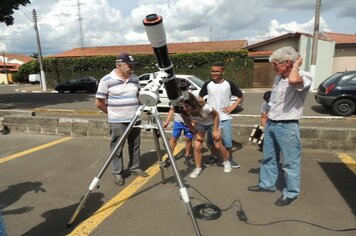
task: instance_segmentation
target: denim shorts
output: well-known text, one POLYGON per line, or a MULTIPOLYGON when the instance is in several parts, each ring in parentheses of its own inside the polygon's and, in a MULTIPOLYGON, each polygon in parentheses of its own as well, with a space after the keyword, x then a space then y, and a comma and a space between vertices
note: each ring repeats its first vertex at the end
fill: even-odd
POLYGON ((173 137, 177 139, 179 138, 183 130, 183 132, 186 138, 189 138, 187 139, 191 140, 193 139, 193 135, 189 129, 184 123, 175 121, 173 127, 173 137))
MULTIPOLYGON (((231 119, 227 119, 229 120, 220 121, 220 126, 222 138, 222 141, 225 148, 232 148, 232 134, 231 119)), ((214 144, 212 137, 212 135, 208 136, 208 142, 207 140, 208 146, 213 146, 214 144)))

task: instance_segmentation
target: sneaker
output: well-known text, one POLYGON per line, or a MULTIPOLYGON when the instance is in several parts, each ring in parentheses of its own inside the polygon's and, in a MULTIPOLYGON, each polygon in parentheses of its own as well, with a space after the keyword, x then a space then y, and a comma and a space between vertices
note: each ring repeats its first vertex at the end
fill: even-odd
POLYGON ((190 173, 190 178, 196 178, 201 174, 202 170, 201 168, 195 168, 191 174, 190 173))
POLYGON ((0 132, 2 135, 6 135, 10 133, 10 129, 5 125, 4 125, 2 130, 0 132))
POLYGON ((229 161, 227 161, 223 163, 224 167, 224 172, 227 173, 231 172, 232 170, 231 162, 229 161))
POLYGON ((125 184, 125 180, 121 174, 116 174, 118 175, 113 175, 114 183, 119 186, 121 186, 125 184))
POLYGON ((185 156, 184 159, 184 164, 187 166, 195 164, 195 162, 193 158, 194 157, 189 156, 185 156))
POLYGON ((168 159, 164 160, 162 165, 164 168, 168 168, 171 164, 169 158, 166 158, 168 159))
POLYGON ((211 156, 208 160, 204 162, 204 166, 208 167, 211 166, 217 162, 217 157, 213 156, 211 156))
POLYGON ((138 168, 130 170, 129 171, 132 176, 133 175, 137 175, 143 177, 148 177, 149 175, 144 171, 138 168))
POLYGON ((235 169, 240 168, 240 165, 232 159, 230 159, 231 167, 235 169))

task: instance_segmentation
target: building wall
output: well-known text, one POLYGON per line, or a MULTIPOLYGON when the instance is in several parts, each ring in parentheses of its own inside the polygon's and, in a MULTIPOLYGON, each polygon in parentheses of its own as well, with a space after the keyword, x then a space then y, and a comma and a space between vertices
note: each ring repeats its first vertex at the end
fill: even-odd
POLYGON ((347 70, 348 71, 352 70, 356 70, 356 57, 335 57, 334 60, 332 71, 334 73, 347 70))
POLYGON ((8 80, 7 79, 6 74, 4 74, 0 73, 0 84, 8 84, 8 80))
POLYGON ((356 70, 356 46, 341 46, 337 45, 335 50, 333 68, 332 70, 334 74, 336 72, 348 70, 348 71, 352 70, 356 70))
MULTIPOLYGON (((335 42, 326 41, 322 40, 318 40, 317 58, 315 72, 315 79, 314 77, 311 91, 315 91, 321 82, 322 83, 328 77, 333 74, 333 59, 335 46, 335 42)), ((311 59, 312 48, 312 44, 313 38, 302 35, 299 42, 299 51, 304 60, 303 61, 303 65, 301 69, 306 71, 310 71, 311 59)))

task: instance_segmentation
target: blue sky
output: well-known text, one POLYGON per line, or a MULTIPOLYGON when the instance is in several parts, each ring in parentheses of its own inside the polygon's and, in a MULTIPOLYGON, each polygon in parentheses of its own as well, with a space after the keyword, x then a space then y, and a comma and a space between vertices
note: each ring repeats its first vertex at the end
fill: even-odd
MULTIPOLYGON (((276 0, 84 0, 79 0, 83 35, 83 45, 89 47, 134 44, 149 44, 141 21, 147 14, 156 13, 163 16, 167 38, 167 42, 189 42, 246 39, 250 44, 289 32, 299 32, 312 33, 313 29, 316 0, 300 0, 296 1, 276 0)), ((78 16, 77 0, 31 0, 31 4, 14 13, 15 21, 13 26, 0 25, 0 46, 5 46, 5 51, 30 55, 37 51, 35 33, 30 20, 32 16, 32 9, 36 9, 38 15, 42 50, 43 56, 58 53, 82 46, 78 16)), ((352 34, 356 33, 356 5, 354 0, 322 0, 320 27, 320 31, 352 34)))

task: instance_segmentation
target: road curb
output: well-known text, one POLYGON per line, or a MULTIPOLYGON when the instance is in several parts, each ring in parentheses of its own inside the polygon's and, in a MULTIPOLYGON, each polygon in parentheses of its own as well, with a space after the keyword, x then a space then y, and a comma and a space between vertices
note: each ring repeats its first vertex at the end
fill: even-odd
MULTIPOLYGON (((10 113, 5 114, 0 110, 3 117, 0 122, 10 128, 11 132, 32 133, 73 136, 90 136, 109 137, 109 124, 106 117, 100 118, 89 118, 77 117, 73 118, 67 117, 52 117, 37 115, 32 111, 23 111, 5 110, 10 113)), ((320 127, 317 122, 315 126, 304 126, 301 123, 301 137, 304 148, 312 149, 333 150, 356 150, 356 128, 332 127, 320 127)), ((247 124, 242 123, 241 119, 235 119, 232 125, 234 142, 242 144, 249 144, 248 139, 255 124, 247 124)), ((69 110, 57 109, 58 114, 68 114, 73 111, 76 114, 84 114, 88 115, 97 114, 97 111, 69 110)), ((142 137, 152 137, 152 132, 142 132, 142 137)), ((42 111, 43 112, 48 109, 36 109, 36 112, 42 111)), ((164 114, 161 119, 166 116, 164 114)), ((144 117, 142 120, 145 121, 144 117)))

